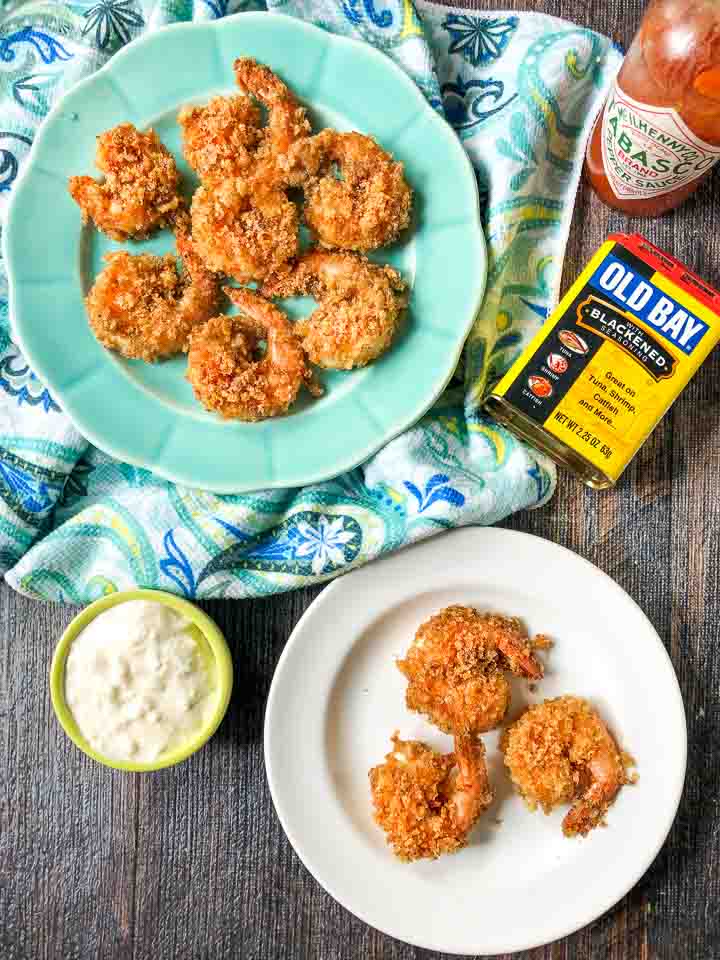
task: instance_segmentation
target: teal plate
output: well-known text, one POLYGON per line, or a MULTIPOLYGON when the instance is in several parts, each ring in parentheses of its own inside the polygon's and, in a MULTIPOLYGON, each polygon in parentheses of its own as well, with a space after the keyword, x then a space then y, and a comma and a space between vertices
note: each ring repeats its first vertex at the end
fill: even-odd
MULTIPOLYGON (((297 486, 328 479, 358 465, 418 419, 442 392, 455 368, 484 292, 486 261, 474 171, 453 130, 430 107, 412 80, 393 62, 368 44, 334 35, 288 16, 247 12, 210 23, 173 25, 137 40, 115 55, 104 68, 75 87, 50 114, 35 139, 26 169, 15 186, 4 235, 13 335, 29 362, 82 434, 108 454, 177 482, 221 493, 237 493, 261 488, 297 486), (126 120, 141 128, 152 126, 175 155, 188 186, 194 182, 181 154, 176 112, 183 103, 234 90, 232 63, 239 55, 251 55, 276 70, 308 106, 314 128, 354 129, 372 135, 405 164, 407 178, 415 191, 415 225, 404 242, 378 252, 374 259, 396 265, 411 285, 410 307, 397 341, 379 361, 357 372, 320 372, 326 393, 320 400, 301 399, 286 416, 254 424, 224 420, 205 410, 195 399, 185 376, 185 356, 154 364, 126 360, 98 345, 88 325, 83 299, 101 266, 104 253, 122 246, 81 225, 79 211, 66 190, 70 174, 98 174, 94 167, 95 137, 104 130, 126 120)), ((148 241, 124 246, 157 254, 173 250, 173 238, 167 230, 148 241)), ((309 299, 284 302, 292 317, 309 312, 315 304, 309 299)))

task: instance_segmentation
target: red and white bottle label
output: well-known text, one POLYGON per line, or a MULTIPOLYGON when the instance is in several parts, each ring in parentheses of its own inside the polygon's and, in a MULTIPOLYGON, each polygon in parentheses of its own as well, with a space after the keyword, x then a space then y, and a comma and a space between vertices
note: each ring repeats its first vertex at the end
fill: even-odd
POLYGON ((709 144, 695 136, 674 108, 654 106, 637 101, 629 96, 615 83, 604 109, 602 123, 602 150, 605 172, 614 193, 620 199, 649 199, 671 192, 706 174, 720 158, 720 147, 709 144))

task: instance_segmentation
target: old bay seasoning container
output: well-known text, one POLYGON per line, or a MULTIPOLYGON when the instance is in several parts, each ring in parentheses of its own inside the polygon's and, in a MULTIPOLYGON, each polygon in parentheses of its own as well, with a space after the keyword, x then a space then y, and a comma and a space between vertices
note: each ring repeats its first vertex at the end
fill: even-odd
POLYGON ((486 408, 499 421, 599 490, 612 485, 720 338, 720 295, 682 265, 639 235, 614 234, 604 243, 537 334, 487 399, 486 408))

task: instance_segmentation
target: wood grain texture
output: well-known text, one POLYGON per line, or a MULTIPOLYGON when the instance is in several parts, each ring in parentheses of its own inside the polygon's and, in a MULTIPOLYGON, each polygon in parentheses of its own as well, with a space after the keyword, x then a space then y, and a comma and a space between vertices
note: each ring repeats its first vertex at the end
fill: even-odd
MULTIPOLYGON (((274 814, 261 760, 263 709, 274 666, 291 629, 318 589, 245 603, 204 603, 231 642, 237 678, 231 709, 218 734, 205 749, 179 768, 148 777, 124 775, 100 768, 75 750, 53 720, 46 677, 54 641, 75 611, 28 601, 0 588, 0 956, 3 960, 117 958, 121 960, 235 960, 436 960, 441 956, 404 945, 370 929, 337 905, 309 876, 292 851, 274 814)), ((597 493, 564 476, 554 499, 544 509, 512 517, 505 526, 534 533, 572 548, 615 578, 647 613, 668 647, 684 693, 689 731, 689 768, 681 810, 665 847, 645 877, 618 906, 582 932, 550 946, 516 956, 525 960, 716 960, 720 955, 719 887, 720 837, 717 784, 720 762, 718 549, 720 450, 716 437, 720 408, 720 354, 716 351, 644 448, 615 491, 597 493)), ((633 221, 603 208, 586 187, 580 192, 566 263, 564 288, 609 231, 638 229, 720 285, 720 180, 716 175, 685 208, 658 221, 633 221)), ((643 0, 544 0, 531 6, 590 25, 627 45, 639 20, 643 0)), ((527 0, 503 0, 502 8, 528 8, 527 0)))

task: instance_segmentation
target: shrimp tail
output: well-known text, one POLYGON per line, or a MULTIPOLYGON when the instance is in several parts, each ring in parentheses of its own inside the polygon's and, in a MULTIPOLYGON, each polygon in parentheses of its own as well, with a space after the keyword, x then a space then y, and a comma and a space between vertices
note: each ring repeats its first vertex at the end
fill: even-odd
POLYGON ((468 734, 459 734, 454 739, 454 753, 458 774, 455 782, 453 799, 456 823, 461 830, 469 830, 479 817, 490 805, 494 798, 494 792, 489 781, 485 755, 485 746, 468 734))
POLYGON ((497 647, 507 660, 513 674, 526 677, 533 680, 541 680, 544 674, 544 667, 536 658, 529 644, 510 632, 505 632, 498 636, 497 647))
POLYGON ((222 287, 223 291, 233 304, 252 318, 266 321, 278 318, 283 320, 279 310, 255 292, 246 288, 227 286, 222 287))
POLYGON ((269 105, 291 96, 290 92, 282 80, 266 66, 249 57, 240 57, 234 61, 233 68, 238 88, 244 93, 252 95, 265 104, 269 105))

